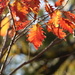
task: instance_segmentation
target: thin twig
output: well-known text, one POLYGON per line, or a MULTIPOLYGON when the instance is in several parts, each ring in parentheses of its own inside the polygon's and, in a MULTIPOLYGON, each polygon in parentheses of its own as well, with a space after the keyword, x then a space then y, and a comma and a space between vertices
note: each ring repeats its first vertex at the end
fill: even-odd
POLYGON ((58 38, 54 39, 49 45, 38 54, 34 57, 28 61, 23 63, 15 69, 8 75, 11 75, 15 73, 15 72, 25 65, 31 63, 32 62, 42 55, 52 47, 56 44, 57 44, 61 42, 67 37, 71 34, 68 34, 65 38, 61 39, 58 40, 58 38))
POLYGON ((2 64, 0 74, 1 75, 3 74, 3 69, 4 71, 5 65, 6 64, 10 51, 12 46, 15 38, 16 36, 16 32, 11 40, 10 44, 7 50, 7 52, 4 63, 2 64))
MULTIPOLYGON (((58 39, 57 37, 55 40, 51 42, 48 46, 37 55, 30 60, 21 64, 21 65, 12 71, 9 75, 12 75, 13 74, 19 69, 25 65, 30 63, 37 59, 39 57, 43 54, 53 46, 58 43, 59 43, 58 41, 57 43, 58 39)), ((63 40, 59 40, 60 41, 61 41, 63 40)))
MULTIPOLYGON (((20 32, 20 34, 16 36, 16 38, 14 42, 18 41, 17 40, 28 32, 27 28, 31 26, 33 22, 34 24, 35 20, 34 18, 31 23, 30 23, 24 28, 22 32, 20 32)), ((46 14, 48 16, 44 17, 41 21, 40 19, 38 23, 42 22, 44 20, 49 16, 46 14)), ((37 18, 38 21, 39 18, 41 17, 37 18)))
MULTIPOLYGON (((59 9, 61 10, 62 9, 68 4, 69 0, 67 0, 66 4, 59 9)), ((58 8, 57 7, 57 9, 58 9, 58 8)))
POLYGON ((16 30, 15 23, 13 14, 12 13, 11 7, 9 2, 8 6, 9 12, 11 15, 12 20, 13 22, 13 26, 15 32, 16 30))
POLYGON ((6 37, 5 35, 3 45, 0 51, 0 60, 1 62, 2 54, 3 52, 7 42, 8 38, 8 34, 9 28, 6 33, 6 37))

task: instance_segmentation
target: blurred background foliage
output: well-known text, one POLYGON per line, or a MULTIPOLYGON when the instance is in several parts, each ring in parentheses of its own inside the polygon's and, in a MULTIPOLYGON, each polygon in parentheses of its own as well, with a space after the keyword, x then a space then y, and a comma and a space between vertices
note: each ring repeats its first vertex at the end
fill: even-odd
MULTIPOLYGON (((75 37, 74 39, 73 35, 69 35, 66 39, 66 41, 64 40, 58 44, 57 44, 51 48, 40 57, 35 61, 24 66, 13 74, 14 75, 75 75, 75 37)), ((13 70, 17 67, 24 62, 29 60, 35 56, 47 46, 49 46, 47 45, 57 37, 51 33, 49 33, 45 30, 47 32, 46 35, 47 37, 43 43, 43 45, 38 49, 40 50, 35 50, 32 44, 29 43, 25 40, 27 40, 25 36, 22 37, 12 46, 8 61, 6 65, 7 66, 4 72, 4 75, 7 75, 13 70)), ((75 0, 69 0, 68 4, 62 9, 67 11, 70 10, 70 11, 74 9, 75 7, 75 0)), ((41 10, 39 14, 40 15, 44 14, 43 7, 41 7, 41 10)), ((2 46, 2 41, 3 39, 0 35, 0 49, 2 46)), ((53 5, 56 0, 49 0, 49 2, 53 5)), ((1 61, 0 65, 2 64, 5 57, 5 55, 1 61)), ((7 9, 6 12, 3 13, 7 13, 7 9)))

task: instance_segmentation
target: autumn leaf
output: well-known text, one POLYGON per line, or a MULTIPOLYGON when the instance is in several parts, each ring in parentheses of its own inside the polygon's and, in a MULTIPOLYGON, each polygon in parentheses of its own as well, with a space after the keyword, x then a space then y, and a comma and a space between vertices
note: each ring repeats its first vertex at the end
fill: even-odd
POLYGON ((62 2, 65 0, 59 0, 55 2, 55 6, 57 7, 62 5, 62 2))
POLYGON ((16 20, 16 16, 17 18, 18 16, 21 21, 26 20, 27 20, 26 14, 28 14, 28 10, 27 12, 28 8, 19 1, 16 0, 12 5, 11 3, 11 10, 15 20, 16 20))
POLYGON ((32 29, 31 27, 28 35, 28 41, 32 43, 37 50, 39 46, 40 47, 41 44, 42 46, 42 41, 45 40, 43 39, 47 37, 44 35, 44 31, 42 30, 43 28, 38 24, 34 25, 33 24, 32 29))
POLYGON ((51 18, 48 22, 49 24, 53 24, 55 27, 59 27, 59 21, 61 17, 61 12, 59 10, 55 10, 54 13, 53 12, 51 18))
POLYGON ((0 25, 0 34, 1 36, 5 36, 10 24, 9 19, 8 17, 5 17, 2 21, 0 25))
POLYGON ((34 13, 38 13, 39 9, 40 0, 39 2, 39 0, 22 0, 22 3, 28 7, 28 12, 32 12, 31 11, 34 13))
POLYGON ((48 32, 51 32, 59 38, 61 39, 65 38, 66 34, 67 33, 63 32, 63 29, 58 28, 60 27, 56 27, 53 25, 47 25, 47 28, 48 32))
POLYGON ((20 30, 24 28, 28 25, 30 21, 28 20, 24 21, 26 22, 19 21, 15 21, 15 23, 16 31, 20 30))
POLYGON ((69 11, 63 11, 64 15, 73 22, 75 23, 75 14, 74 14, 69 11))
POLYGON ((67 19, 61 18, 60 21, 60 27, 61 27, 65 30, 70 31, 68 32, 73 33, 73 28, 74 30, 75 26, 72 22, 67 19))
POLYGON ((9 0, 0 0, 0 13, 1 15, 3 11, 7 6, 9 2, 9 0))
POLYGON ((53 13, 54 9, 53 10, 53 6, 49 5, 51 4, 45 3, 45 9, 49 14, 53 13))

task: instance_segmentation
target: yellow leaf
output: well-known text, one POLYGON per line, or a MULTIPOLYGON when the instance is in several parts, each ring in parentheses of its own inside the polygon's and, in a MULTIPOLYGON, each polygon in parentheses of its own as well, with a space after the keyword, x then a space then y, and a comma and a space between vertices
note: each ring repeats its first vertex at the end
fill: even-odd
POLYGON ((55 26, 55 27, 59 27, 59 20, 61 17, 61 11, 57 10, 56 9, 52 15, 52 19, 51 20, 55 26))
POLYGON ((0 36, 5 36, 10 24, 9 19, 9 17, 5 17, 1 22, 0 27, 0 36))

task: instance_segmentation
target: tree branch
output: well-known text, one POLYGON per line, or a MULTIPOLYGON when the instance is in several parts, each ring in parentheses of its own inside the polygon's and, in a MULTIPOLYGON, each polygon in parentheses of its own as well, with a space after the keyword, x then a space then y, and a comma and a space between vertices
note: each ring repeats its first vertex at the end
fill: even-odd
POLYGON ((5 58, 5 60, 1 67, 0 75, 4 74, 3 73, 4 67, 5 69, 5 64, 7 61, 11 48, 13 44, 14 40, 16 36, 16 32, 11 40, 10 45, 9 45, 7 50, 7 54, 5 58))
POLYGON ((37 55, 30 60, 21 64, 21 65, 12 71, 9 75, 12 75, 13 74, 19 69, 25 65, 29 63, 30 63, 35 60, 43 54, 53 46, 58 43, 62 41, 64 39, 60 39, 59 42, 57 37, 56 39, 55 39, 43 50, 37 55))

